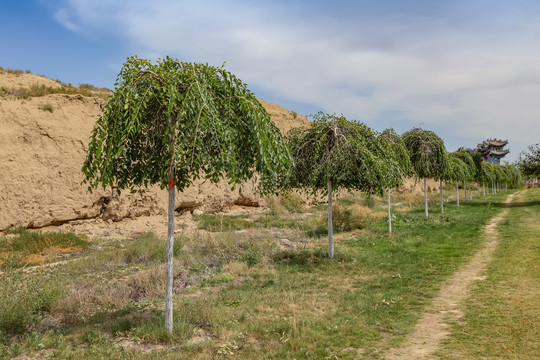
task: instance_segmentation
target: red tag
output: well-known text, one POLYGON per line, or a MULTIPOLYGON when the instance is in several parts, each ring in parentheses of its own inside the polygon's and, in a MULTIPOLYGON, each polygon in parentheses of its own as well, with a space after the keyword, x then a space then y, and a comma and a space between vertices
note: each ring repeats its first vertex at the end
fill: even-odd
POLYGON ((171 178, 169 178, 168 183, 168 188, 170 189, 174 188, 174 180, 171 176, 171 178))

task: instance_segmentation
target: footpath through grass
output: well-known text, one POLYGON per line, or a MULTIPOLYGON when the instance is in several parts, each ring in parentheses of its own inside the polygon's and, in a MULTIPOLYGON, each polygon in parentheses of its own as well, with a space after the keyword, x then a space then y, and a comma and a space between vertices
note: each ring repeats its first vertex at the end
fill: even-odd
POLYGON ((297 249, 281 249, 276 240, 255 229, 242 233, 227 232, 179 239, 176 255, 175 334, 170 338, 163 330, 163 261, 155 249, 160 240, 152 236, 102 243, 99 250, 88 249, 83 259, 42 272, 21 275, 17 272, 5 273, 0 283, 0 294, 9 289, 12 295, 0 300, 10 304, 29 295, 34 283, 42 289, 53 287, 54 292, 41 294, 45 305, 32 310, 33 317, 20 324, 7 318, 0 325, 0 356, 46 354, 60 359, 139 358, 209 359, 222 358, 247 359, 334 359, 379 358, 384 349, 397 347, 412 330, 422 311, 436 294, 442 282, 473 255, 482 244, 481 229, 499 210, 508 192, 464 203, 460 207, 445 203, 445 215, 438 213, 438 203, 432 205, 429 219, 424 219, 422 206, 395 216, 393 236, 388 236, 386 219, 373 220, 366 232, 337 243, 335 259, 327 260, 327 247, 306 242, 297 249))
POLYGON ((466 304, 465 317, 451 328, 452 335, 438 355, 443 359, 540 359, 540 189, 530 189, 521 193, 514 199, 507 217, 499 226, 499 245, 485 274, 487 280, 478 282, 466 304))

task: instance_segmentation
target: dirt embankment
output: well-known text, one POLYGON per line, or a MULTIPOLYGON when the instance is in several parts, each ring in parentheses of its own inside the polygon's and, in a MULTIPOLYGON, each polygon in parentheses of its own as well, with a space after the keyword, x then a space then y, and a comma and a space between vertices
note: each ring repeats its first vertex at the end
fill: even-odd
MULTIPOLYGON (((71 220, 97 218, 114 221, 148 215, 165 214, 167 205, 167 193, 157 188, 151 188, 144 194, 123 194, 119 197, 112 196, 110 189, 99 189, 90 195, 82 183, 83 178, 81 168, 86 155, 90 134, 104 101, 98 97, 58 94, 23 98, 11 95, 19 90, 35 86, 58 87, 58 82, 32 74, 16 74, 0 73, 0 87, 4 95, 0 97, 0 230, 13 226, 39 227, 61 224, 71 220)), ((261 201, 252 184, 246 184, 232 192, 226 181, 216 185, 199 182, 182 193, 176 195, 176 207, 192 209, 196 207, 204 211, 219 211, 236 203, 243 205, 258 205, 261 201)), ((277 105, 260 100, 282 132, 307 123, 305 118, 277 105)))

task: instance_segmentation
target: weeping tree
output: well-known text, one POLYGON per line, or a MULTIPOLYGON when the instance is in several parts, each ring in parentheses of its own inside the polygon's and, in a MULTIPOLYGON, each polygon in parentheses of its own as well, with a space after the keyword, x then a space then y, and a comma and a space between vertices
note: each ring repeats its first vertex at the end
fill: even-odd
POLYGON ((467 165, 458 157, 452 152, 449 157, 449 170, 447 179, 455 181, 456 187, 456 202, 459 207, 460 196, 459 191, 459 182, 462 181, 464 182, 467 177, 469 176, 468 169, 467 165))
POLYGON ((494 165, 494 170, 495 180, 494 184, 495 192, 500 192, 500 187, 502 183, 506 181, 506 174, 503 169, 502 166, 498 165, 494 165))
MULTIPOLYGON (((481 165, 482 169, 481 179, 482 179, 484 190, 484 198, 486 195, 486 188, 485 183, 487 183, 489 188, 489 184, 494 182, 495 177, 494 170, 494 165, 488 162, 484 161, 481 165)), ((489 191, 488 189, 488 193, 489 195, 489 191)))
POLYGON ((517 166, 518 165, 510 164, 506 164, 502 166, 505 172, 507 181, 506 186, 506 190, 508 189, 508 185, 513 188, 517 188, 521 186, 523 182, 523 178, 522 177, 521 172, 517 166))
POLYGON ((489 183, 488 184, 492 181, 493 173, 492 167, 490 163, 485 161, 484 160, 481 164, 481 170, 479 176, 479 178, 482 184, 483 189, 484 197, 486 197, 486 183, 489 183))
POLYGON ((460 158, 467 167, 467 175, 465 179, 464 186, 465 196, 465 200, 467 200, 467 186, 469 190, 469 197, 472 201, 472 195, 470 185, 470 181, 476 178, 477 168, 474 160, 469 151, 465 150, 459 150, 454 153, 456 157, 460 158))
MULTIPOLYGON (((470 161, 467 161, 471 171, 469 179, 476 182, 479 185, 481 180, 481 172, 482 170, 481 165, 484 161, 479 151, 475 149, 461 147, 456 152, 463 153, 468 153, 474 167, 471 165, 470 161)), ((480 198, 480 185, 478 187, 478 193, 480 198)), ((470 199, 472 199, 472 193, 470 193, 470 199)), ((469 188, 470 191, 470 185, 469 188)))
POLYGON ((414 128, 409 131, 404 133, 402 137, 405 145, 416 177, 424 180, 424 191, 425 213, 426 219, 428 216, 427 185, 427 178, 436 179, 443 179, 448 172, 448 156, 442 139, 433 132, 419 128, 414 128))
POLYGON ((389 161, 390 148, 388 142, 381 142, 373 131, 365 125, 354 121, 349 121, 343 116, 331 115, 320 112, 311 116, 313 120, 308 127, 292 129, 288 134, 288 145, 295 161, 292 173, 288 183, 288 187, 308 190, 315 196, 321 192, 328 196, 328 215, 329 257, 333 259, 334 251, 332 217, 332 207, 333 191, 340 189, 364 191, 369 194, 383 195, 388 183, 388 176, 400 170, 394 162, 389 161))
POLYGON ((233 186, 249 179, 258 180, 260 190, 264 192, 271 191, 287 176, 292 160, 286 144, 265 110, 242 81, 223 68, 201 64, 187 63, 168 57, 155 63, 134 56, 127 59, 118 76, 115 89, 93 129, 86 159, 82 168, 89 191, 99 186, 116 188, 119 192, 124 189, 141 192, 150 185, 158 185, 163 189, 167 188, 169 197, 165 305, 165 327, 171 333, 173 328, 172 298, 175 191, 181 192, 199 178, 215 183, 224 177, 233 186))
POLYGON ((391 189, 402 185, 405 177, 410 176, 414 174, 406 148, 402 138, 391 128, 390 128, 383 131, 379 137, 381 142, 386 141, 390 143, 386 147, 391 148, 390 157, 390 161, 394 162, 395 171, 390 174, 387 174, 387 179, 388 215, 388 219, 389 233, 392 234, 391 200, 391 189))

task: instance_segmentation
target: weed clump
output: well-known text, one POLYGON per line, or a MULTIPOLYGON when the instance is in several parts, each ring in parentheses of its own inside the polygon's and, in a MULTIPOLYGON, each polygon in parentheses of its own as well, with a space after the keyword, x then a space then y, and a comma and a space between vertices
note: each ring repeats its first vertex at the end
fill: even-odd
POLYGON ((90 245, 88 241, 73 233, 53 232, 48 233, 34 232, 29 232, 25 227, 18 227, 16 228, 9 228, 4 233, 10 236, 0 237, 0 266, 5 268, 16 267, 20 267, 45 261, 48 254, 60 253, 84 248, 90 245))
POLYGON ((59 301, 62 296, 63 292, 62 288, 56 282, 43 282, 27 277, 21 273, 10 273, 9 276, 3 276, 3 280, 0 284, 0 333, 9 334, 22 334, 35 324, 45 315, 49 313, 54 305, 59 301))
POLYGON ((55 112, 54 111, 54 107, 49 103, 45 103, 47 104, 42 104, 40 108, 44 111, 49 111, 51 113, 55 112))

